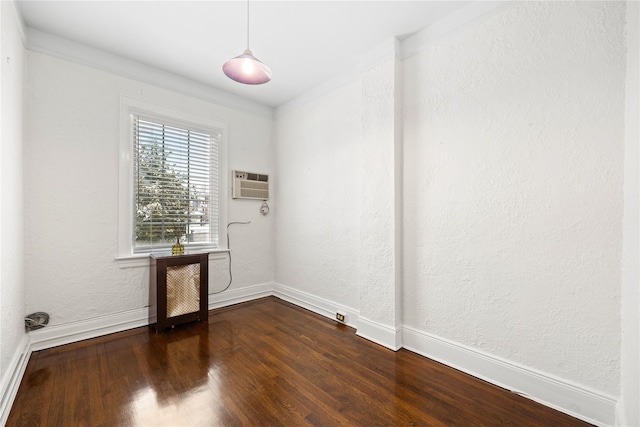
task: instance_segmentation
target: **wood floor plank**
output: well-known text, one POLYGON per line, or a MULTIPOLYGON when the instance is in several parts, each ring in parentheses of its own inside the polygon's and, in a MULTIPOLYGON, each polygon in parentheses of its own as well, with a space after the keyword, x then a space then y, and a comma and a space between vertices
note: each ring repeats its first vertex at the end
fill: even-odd
POLYGON ((53 380, 51 370, 46 368, 35 368, 39 364, 37 360, 41 354, 33 353, 27 367, 23 381, 28 381, 27 387, 33 391, 28 395, 17 395, 14 404, 23 408, 21 412, 19 421, 21 425, 34 426, 46 426, 47 415, 49 410, 53 387, 53 380))
POLYGON ((322 426, 532 426, 584 426, 588 424, 525 398, 403 349, 395 352, 356 336, 352 329, 273 297, 210 311, 208 322, 180 325, 159 335, 146 327, 32 353, 8 420, 8 426, 322 426))

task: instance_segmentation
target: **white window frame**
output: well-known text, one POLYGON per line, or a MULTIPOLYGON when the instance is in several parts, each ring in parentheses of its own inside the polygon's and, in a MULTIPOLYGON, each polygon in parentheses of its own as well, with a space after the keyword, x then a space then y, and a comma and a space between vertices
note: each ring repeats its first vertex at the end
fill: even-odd
POLYGON ((150 252, 134 251, 133 242, 134 215, 133 150, 134 144, 131 119, 131 115, 141 115, 147 118, 155 118, 168 124, 188 126, 204 130, 210 129, 221 132, 219 151, 218 179, 219 217, 217 233, 218 237, 218 246, 199 245, 195 247, 185 246, 186 253, 190 253, 190 249, 197 252, 204 250, 212 252, 226 252, 225 228, 227 221, 227 208, 228 204, 227 183, 227 141, 228 127, 226 123, 207 117, 185 112, 174 108, 122 95, 120 101, 120 133, 119 166, 118 217, 118 243, 116 260, 127 262, 123 267, 134 267, 148 264, 147 260, 150 252))

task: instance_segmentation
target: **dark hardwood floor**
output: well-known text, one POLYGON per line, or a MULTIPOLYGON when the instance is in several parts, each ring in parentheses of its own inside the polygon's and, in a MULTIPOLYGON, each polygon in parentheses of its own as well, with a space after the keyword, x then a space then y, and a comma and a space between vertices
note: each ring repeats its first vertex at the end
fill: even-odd
POLYGON ((162 334, 155 334, 145 327, 33 353, 9 417, 7 426, 306 426, 554 426, 584 426, 588 424, 406 350, 394 352, 356 336, 354 330, 273 297, 269 297, 210 312, 209 321, 179 326, 162 334))

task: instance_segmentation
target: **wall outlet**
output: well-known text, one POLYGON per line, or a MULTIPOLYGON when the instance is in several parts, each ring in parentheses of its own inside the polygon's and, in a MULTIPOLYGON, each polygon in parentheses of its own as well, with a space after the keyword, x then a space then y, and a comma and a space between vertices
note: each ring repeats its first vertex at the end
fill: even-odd
POLYGON ((345 320, 345 315, 340 313, 336 313, 336 320, 340 321, 338 322, 343 322, 344 324, 345 320))

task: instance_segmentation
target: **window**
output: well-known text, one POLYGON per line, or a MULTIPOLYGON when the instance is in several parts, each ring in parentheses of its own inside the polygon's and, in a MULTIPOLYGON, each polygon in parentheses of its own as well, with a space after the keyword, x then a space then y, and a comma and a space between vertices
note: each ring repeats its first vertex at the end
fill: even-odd
POLYGON ((206 118, 189 115, 140 101, 123 97, 122 114, 122 127, 126 129, 126 136, 121 135, 120 190, 119 258, 171 248, 178 237, 187 250, 203 248, 212 249, 220 248, 221 224, 224 224, 224 177, 226 172, 221 159, 224 155, 226 126, 206 118))
POLYGON ((191 130, 184 127, 175 127, 136 115, 132 115, 132 127, 134 143, 134 230, 133 242, 134 251, 170 246, 178 239, 185 243, 202 243, 215 246, 218 244, 216 231, 218 227, 217 203, 218 195, 216 189, 219 133, 191 130))

